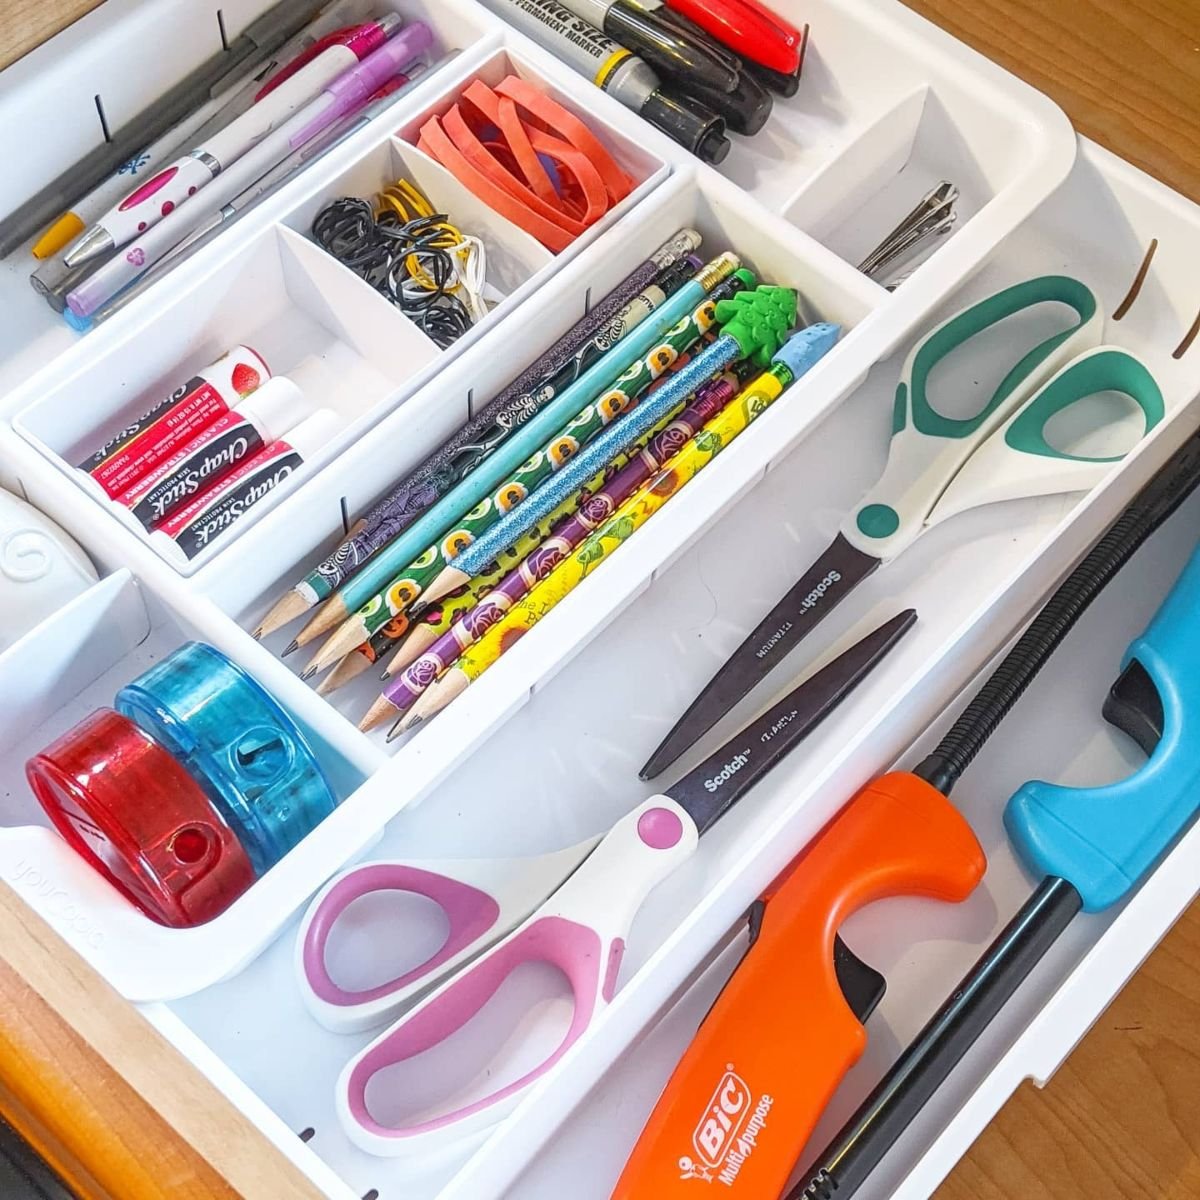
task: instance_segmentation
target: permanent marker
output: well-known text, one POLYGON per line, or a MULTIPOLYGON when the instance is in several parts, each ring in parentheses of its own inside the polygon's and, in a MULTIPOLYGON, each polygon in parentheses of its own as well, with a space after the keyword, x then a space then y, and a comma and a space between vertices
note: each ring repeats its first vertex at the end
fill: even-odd
POLYGON ((583 20, 600 29, 618 43, 631 49, 655 69, 681 81, 701 80, 708 89, 724 93, 731 92, 737 85, 740 73, 737 61, 711 45, 707 40, 694 37, 687 31, 666 22, 649 5, 618 0, 562 0, 563 6, 583 20))
POLYGON ((773 99, 758 77, 759 68, 748 68, 740 74, 737 86, 732 92, 724 93, 709 87, 698 75, 690 78, 681 77, 674 83, 679 92, 708 106, 724 119, 729 130, 742 135, 753 136, 763 129, 773 110, 773 99))
POLYGON ((805 39, 804 33, 755 0, 665 0, 670 7, 700 27, 744 58, 783 75, 794 75, 800 68, 805 39))
POLYGON ((384 44, 400 27, 402 20, 397 14, 389 14, 354 34, 347 43, 330 46, 283 85, 195 149, 128 194, 67 250, 63 260, 73 268, 134 240, 218 176, 229 165, 258 145, 292 116, 316 98, 338 77, 384 44))
POLYGON ((722 117, 698 102, 676 97, 664 89, 659 78, 650 65, 556 0, 484 0, 485 5, 542 45, 600 88, 640 115, 703 160, 717 165, 727 157, 730 147, 722 117))

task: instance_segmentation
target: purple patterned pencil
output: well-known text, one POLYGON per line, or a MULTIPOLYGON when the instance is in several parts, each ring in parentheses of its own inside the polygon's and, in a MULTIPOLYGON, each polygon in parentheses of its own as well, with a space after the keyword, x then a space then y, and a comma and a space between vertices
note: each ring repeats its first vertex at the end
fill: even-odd
POLYGON ((587 499, 580 509, 512 571, 498 585, 387 686, 359 726, 366 732, 409 708, 429 685, 514 605, 537 586, 580 542, 601 525, 704 426, 736 397, 742 384, 735 373, 726 373, 700 389, 691 403, 600 491, 587 499))
MULTIPOLYGON (((602 299, 556 343, 547 349, 492 401, 446 441, 365 514, 358 530, 277 600, 254 634, 259 638, 281 628, 332 595, 382 547, 449 490, 467 468, 465 454, 483 454, 480 442, 500 438, 530 420, 591 362, 640 321, 648 318, 666 298, 655 282, 662 281, 665 290, 679 287, 693 272, 684 265, 700 244, 700 234, 685 228, 674 235, 602 299)), ((329 627, 319 627, 311 636, 333 627, 349 613, 335 614, 329 627)), ((312 639, 302 636, 300 644, 312 639)))

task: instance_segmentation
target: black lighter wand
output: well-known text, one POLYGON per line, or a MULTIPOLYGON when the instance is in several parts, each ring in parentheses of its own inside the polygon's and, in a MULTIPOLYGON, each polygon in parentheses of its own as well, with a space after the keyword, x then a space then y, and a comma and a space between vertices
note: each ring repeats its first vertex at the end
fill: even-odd
MULTIPOLYGON (((1083 906, 1078 892, 1066 879, 1046 878, 821 1155, 785 1200, 844 1200, 853 1195, 1083 906)), ((1173 455, 1052 596, 932 754, 913 771, 948 796, 962 774, 1084 612, 1140 547, 1200 484, 1200 433, 1195 434, 1173 455)))

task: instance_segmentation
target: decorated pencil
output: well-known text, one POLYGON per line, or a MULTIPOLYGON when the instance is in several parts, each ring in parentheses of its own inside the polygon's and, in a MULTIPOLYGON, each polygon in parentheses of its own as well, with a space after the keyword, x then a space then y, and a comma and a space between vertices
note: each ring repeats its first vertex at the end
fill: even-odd
POLYGON ((614 347, 474 469, 376 554, 324 604, 316 630, 322 633, 334 628, 364 604, 427 546, 442 537, 467 512, 487 496, 579 410, 605 392, 619 376, 657 344, 664 333, 689 313, 740 266, 737 256, 727 252, 714 258, 647 320, 614 347))
MULTIPOLYGON (((523 503, 605 429, 644 400, 658 380, 674 369, 713 326, 717 304, 753 286, 754 276, 741 269, 725 280, 635 363, 601 396, 578 412, 491 494, 472 510, 436 544, 426 549, 414 563, 341 625, 313 659, 301 678, 308 678, 350 652, 369 635, 372 616, 389 610, 394 614, 405 610, 460 554, 523 503)), ((533 526, 607 464, 607 460, 582 475, 576 473, 574 487, 560 491, 555 503, 545 508, 525 529, 533 526)), ((658 408, 656 417, 639 428, 639 437, 668 415, 669 409, 658 408)), ((454 588, 444 589, 435 599, 464 584, 477 570, 458 575, 454 588)), ((481 571, 491 562, 491 557, 478 563, 481 571)), ((675 401, 681 408, 686 392, 675 401)))
POLYGON ((478 678, 703 469, 713 458, 774 403, 784 390, 822 358, 836 343, 839 327, 823 323, 808 327, 791 338, 777 353, 769 370, 747 387, 738 398, 713 419, 659 473, 586 540, 522 601, 510 610, 447 670, 393 727, 389 741, 439 713, 478 678))
POLYGON ((384 607, 371 617, 373 633, 352 649, 317 688, 318 694, 325 695, 351 681, 395 648, 405 638, 404 651, 393 657, 401 669, 411 661, 406 654, 411 650, 413 659, 449 628, 453 621, 467 612, 507 574, 538 548, 549 535, 556 523, 571 516, 585 499, 603 486, 610 474, 625 464, 620 460, 607 472, 600 473, 583 489, 571 497, 557 510, 527 533, 484 572, 474 577, 464 586, 412 619, 407 613, 392 614, 384 607))
POLYGON ((450 489, 461 451, 517 429, 573 382, 635 326, 650 317, 678 285, 668 273, 700 247, 700 234, 686 229, 677 233, 611 291, 554 345, 365 514, 359 532, 346 538, 337 548, 276 602, 255 632, 256 637, 266 636, 296 619, 336 591, 382 547, 439 498, 442 482, 450 489))
POLYGON ((455 589, 558 503, 562 495, 574 489, 704 381, 738 361, 749 360, 765 367, 786 339, 796 320, 798 297, 793 289, 761 286, 755 290, 708 306, 708 312, 723 325, 720 337, 654 395, 609 427, 534 495, 509 512, 457 556, 427 588, 426 597, 431 602, 455 589))
POLYGON ((552 572, 557 565, 606 520, 695 436, 698 431, 736 397, 740 389, 737 379, 728 374, 702 389, 691 404, 659 433, 600 490, 595 493, 536 550, 502 580, 474 609, 465 615, 386 687, 360 727, 369 730, 411 707, 425 690, 464 652, 552 572))

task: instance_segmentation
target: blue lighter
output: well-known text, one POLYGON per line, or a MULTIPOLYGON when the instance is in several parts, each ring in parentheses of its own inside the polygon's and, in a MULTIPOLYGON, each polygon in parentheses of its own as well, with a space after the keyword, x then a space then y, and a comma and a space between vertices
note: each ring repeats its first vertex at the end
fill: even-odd
POLYGON ((1106 719, 1132 736, 1150 757, 1144 766, 1130 777, 1110 785, 1087 788, 1069 788, 1038 781, 1025 784, 1009 801, 1004 818, 1007 831, 1024 864, 1036 875, 1067 880, 1079 894, 1085 911, 1096 912, 1115 904, 1135 887, 1189 824, 1200 806, 1200 552, 1198 548, 1145 633, 1127 650, 1121 675, 1103 708, 1106 719))

